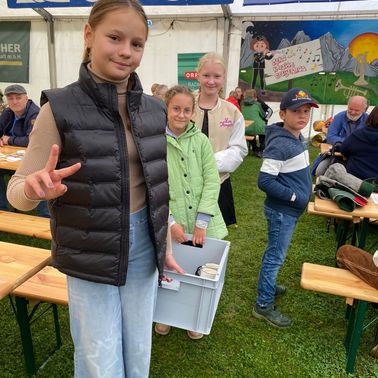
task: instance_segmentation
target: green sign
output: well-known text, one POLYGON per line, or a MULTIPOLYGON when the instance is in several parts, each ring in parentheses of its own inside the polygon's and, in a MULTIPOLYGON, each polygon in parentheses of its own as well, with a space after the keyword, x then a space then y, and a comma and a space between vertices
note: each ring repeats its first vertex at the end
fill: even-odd
POLYGON ((8 22, 2 21, 0 24, 0 82, 25 83, 29 83, 29 65, 30 43, 30 32, 31 22, 8 22))
POLYGON ((199 88, 199 84, 197 80, 197 69, 198 63, 200 59, 205 53, 187 53, 183 54, 178 54, 178 85, 184 85, 188 87, 194 91, 199 88))

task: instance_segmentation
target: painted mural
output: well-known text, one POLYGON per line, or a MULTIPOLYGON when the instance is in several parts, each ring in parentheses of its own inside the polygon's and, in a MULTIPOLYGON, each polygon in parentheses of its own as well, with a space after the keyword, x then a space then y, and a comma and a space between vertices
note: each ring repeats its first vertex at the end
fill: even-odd
POLYGON ((243 89, 252 88, 256 89, 261 98, 267 101, 279 101, 283 93, 293 87, 302 87, 308 89, 320 104, 346 104, 349 98, 354 95, 361 95, 367 97, 370 104, 374 105, 378 104, 378 24, 376 20, 316 20, 312 21, 243 21, 243 29, 240 62, 239 84, 243 89))

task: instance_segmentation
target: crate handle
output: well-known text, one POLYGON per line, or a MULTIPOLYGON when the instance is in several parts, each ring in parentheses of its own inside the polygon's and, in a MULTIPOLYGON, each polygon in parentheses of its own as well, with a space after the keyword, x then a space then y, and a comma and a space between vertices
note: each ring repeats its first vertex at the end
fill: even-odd
POLYGON ((161 288, 175 291, 179 291, 180 289, 180 281, 176 280, 172 280, 171 282, 163 281, 162 280, 162 284, 161 288))

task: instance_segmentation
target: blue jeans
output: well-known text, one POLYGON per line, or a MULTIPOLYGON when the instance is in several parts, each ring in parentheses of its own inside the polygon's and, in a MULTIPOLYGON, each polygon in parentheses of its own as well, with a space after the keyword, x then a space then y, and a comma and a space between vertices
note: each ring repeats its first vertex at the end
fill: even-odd
POLYGON ((138 377, 148 378, 149 371, 152 337, 152 325, 157 289, 158 277, 154 249, 149 236, 148 228, 147 211, 144 209, 130 215, 130 234, 127 278, 124 286, 118 287, 111 285, 101 284, 67 276, 69 301, 70 327, 75 349, 75 378, 114 378, 123 377, 134 378, 138 377))
POLYGON ((280 268, 284 264, 288 249, 298 218, 278 212, 271 208, 265 206, 264 210, 268 225, 268 243, 263 256, 260 271, 258 285, 258 294, 256 302, 258 306, 269 306, 274 304, 275 298, 276 279, 280 268))

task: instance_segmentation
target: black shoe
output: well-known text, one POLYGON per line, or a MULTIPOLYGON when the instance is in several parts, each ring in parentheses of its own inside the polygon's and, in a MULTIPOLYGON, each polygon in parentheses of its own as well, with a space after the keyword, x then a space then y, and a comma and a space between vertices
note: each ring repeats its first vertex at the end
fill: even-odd
POLYGON ((275 327, 280 329, 287 328, 291 327, 293 323, 291 319, 282 314, 274 305, 268 306, 264 308, 259 306, 255 305, 252 311, 253 316, 259 319, 262 319, 266 321, 271 325, 275 327))

